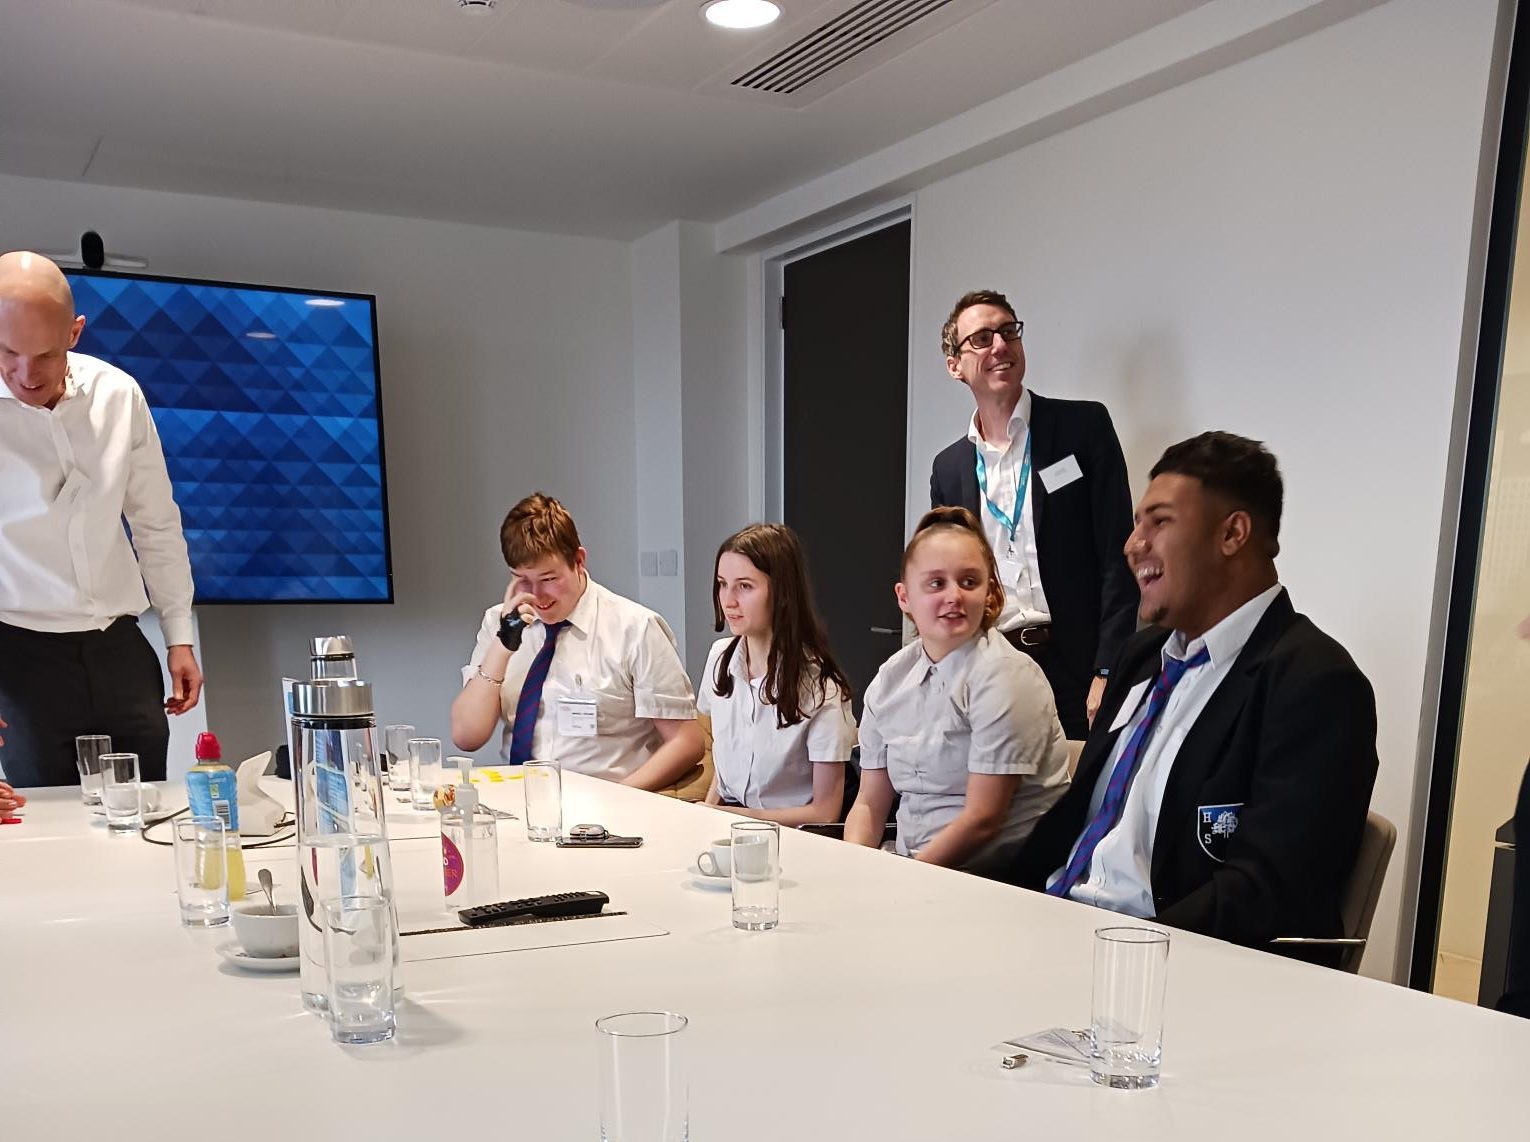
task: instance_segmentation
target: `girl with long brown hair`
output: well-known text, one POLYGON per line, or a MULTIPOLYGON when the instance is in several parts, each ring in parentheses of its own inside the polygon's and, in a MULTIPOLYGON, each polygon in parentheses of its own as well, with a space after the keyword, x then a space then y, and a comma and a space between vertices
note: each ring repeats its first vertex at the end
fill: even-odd
POLYGON ((790 826, 838 821, 842 806, 845 764, 856 741, 849 685, 829 649, 822 624, 814 608, 800 543, 795 533, 782 524, 761 523, 748 526, 722 542, 714 564, 713 594, 716 629, 728 628, 729 634, 711 648, 699 688, 698 711, 713 718, 715 777, 705 803, 790 826))

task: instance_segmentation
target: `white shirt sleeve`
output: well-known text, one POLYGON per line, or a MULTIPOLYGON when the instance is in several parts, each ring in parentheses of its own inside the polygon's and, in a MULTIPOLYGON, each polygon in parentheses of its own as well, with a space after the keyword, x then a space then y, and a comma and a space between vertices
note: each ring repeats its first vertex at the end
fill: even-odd
POLYGON ((634 717, 673 720, 693 719, 696 715, 697 709, 689 679, 681 663, 673 635, 661 617, 654 615, 647 619, 643 630, 635 642, 630 665, 634 700, 634 717))
POLYGON ((810 717, 806 737, 808 759, 815 763, 841 763, 847 761, 856 742, 856 728, 850 704, 831 681, 827 686, 826 699, 810 717))
POLYGON ((191 611, 194 590, 188 552, 182 529, 181 516, 174 498, 157 429, 141 391, 134 385, 131 396, 132 431, 128 461, 129 469, 124 493, 123 513, 129 524, 140 571, 150 600, 158 613, 166 646, 189 645, 193 642, 191 611))
POLYGON ((493 640, 497 640, 502 604, 496 604, 485 611, 472 654, 467 665, 462 668, 462 686, 466 686, 476 674, 493 640))
POLYGON ((1017 654, 996 655, 976 664, 968 678, 967 713, 972 738, 967 768, 971 773, 1032 775, 1042 771, 1051 755, 1057 718, 1050 688, 1040 669, 1030 658, 1017 654))
POLYGON ((860 750, 859 767, 863 769, 887 769, 886 746, 878 730, 875 712, 875 703, 881 699, 874 679, 866 694, 858 734, 860 750))

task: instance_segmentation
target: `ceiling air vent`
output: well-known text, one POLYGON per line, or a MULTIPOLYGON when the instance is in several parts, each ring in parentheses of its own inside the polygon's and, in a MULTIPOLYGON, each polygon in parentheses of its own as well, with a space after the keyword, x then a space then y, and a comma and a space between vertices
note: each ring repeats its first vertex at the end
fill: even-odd
MULTIPOLYGON (((791 98, 855 61, 871 66, 915 42, 912 33, 890 53, 885 47, 890 39, 921 24, 919 40, 986 4, 963 0, 863 0, 799 38, 730 82, 733 88, 791 98), (870 53, 878 58, 864 59, 870 53)), ((831 78, 845 80, 868 69, 863 65, 831 78)))

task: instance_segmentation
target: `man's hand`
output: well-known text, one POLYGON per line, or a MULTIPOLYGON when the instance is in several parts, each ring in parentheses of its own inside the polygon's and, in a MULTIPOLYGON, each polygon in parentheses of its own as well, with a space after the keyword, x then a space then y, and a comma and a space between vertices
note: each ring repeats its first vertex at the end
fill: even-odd
POLYGON ((1086 716, 1088 723, 1091 727, 1100 706, 1107 682, 1106 677, 1096 676, 1092 682, 1086 700, 1086 716))
POLYGON ((25 796, 15 791, 12 786, 0 780, 0 818, 6 817, 15 809, 25 805, 27 800, 25 796))
POLYGON ((195 707, 199 699, 203 683, 203 676, 190 645, 175 645, 168 648, 167 662, 172 684, 172 695, 165 700, 166 713, 173 715, 182 714, 195 707))

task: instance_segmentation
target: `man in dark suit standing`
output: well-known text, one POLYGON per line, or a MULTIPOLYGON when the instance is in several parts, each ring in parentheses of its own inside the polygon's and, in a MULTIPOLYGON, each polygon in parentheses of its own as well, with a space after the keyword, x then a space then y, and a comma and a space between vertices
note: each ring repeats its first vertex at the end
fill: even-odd
POLYGON ((1007 600, 997 628, 1018 648, 1035 658, 1050 682, 1067 737, 1082 741, 1104 691, 1105 677, 1122 644, 1135 628, 1136 588, 1120 552, 1131 525, 1131 499, 1123 453, 1107 410, 1100 403, 1046 398, 1024 388, 1023 325, 1002 293, 974 290, 958 300, 941 333, 950 375, 970 388, 977 407, 967 434, 936 456, 931 475, 931 506, 964 506, 980 519, 997 558, 1007 600))
POLYGON ((1339 937, 1341 896, 1355 860, 1377 770, 1375 702, 1370 684, 1344 649, 1294 609, 1274 569, 1284 488, 1274 458, 1261 444, 1215 431, 1174 445, 1155 466, 1125 552, 1141 591, 1140 618, 1154 625, 1130 638, 1117 661, 1070 790, 1040 821, 1012 870, 1015 883, 1254 947, 1277 936, 1339 937))

